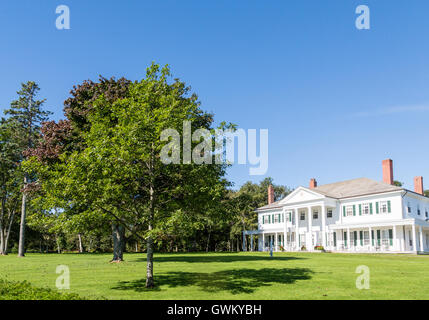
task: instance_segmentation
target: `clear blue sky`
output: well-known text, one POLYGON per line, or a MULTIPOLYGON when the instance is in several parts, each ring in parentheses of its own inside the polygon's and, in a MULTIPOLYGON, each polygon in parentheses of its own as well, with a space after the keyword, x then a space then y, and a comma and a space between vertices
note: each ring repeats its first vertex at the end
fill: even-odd
MULTIPOLYGON (((97 79, 98 75, 141 79, 151 61, 171 65, 174 75, 189 83, 198 94, 204 109, 215 113, 217 121, 230 121, 245 129, 269 129, 269 169, 267 175, 274 178, 275 183, 291 186, 307 185, 310 178, 315 177, 321 184, 365 176, 381 181, 381 160, 389 157, 394 160, 394 176, 411 188, 414 175, 423 175, 429 188, 429 152, 427 145, 429 130, 429 0, 402 1, 302 0, 255 1, 251 0, 176 1, 166 0, 137 1, 5 0, 0 2, 0 110, 7 109, 22 81, 33 80, 40 84, 42 97, 47 98, 46 107, 54 112, 54 119, 62 118, 63 103, 72 87, 86 79, 97 79), (71 30, 58 31, 55 27, 55 7, 62 4, 69 5, 71 12, 71 30), (362 3, 368 5, 371 11, 371 30, 360 31, 355 28, 355 8, 362 3)), ((265 177, 248 175, 248 167, 236 166, 229 171, 229 177, 238 186, 247 180, 258 181, 265 177)))

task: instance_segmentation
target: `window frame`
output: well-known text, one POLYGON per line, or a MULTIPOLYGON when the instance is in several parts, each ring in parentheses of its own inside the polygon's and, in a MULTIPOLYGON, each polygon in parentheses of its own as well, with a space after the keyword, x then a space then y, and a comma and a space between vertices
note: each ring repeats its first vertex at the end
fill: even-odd
POLYGON ((379 213, 382 214, 388 213, 388 202, 387 200, 385 201, 379 201, 379 213))
POLYGON ((354 216, 353 205, 347 205, 345 206, 346 210, 345 210, 346 212, 346 217, 349 217, 354 216))

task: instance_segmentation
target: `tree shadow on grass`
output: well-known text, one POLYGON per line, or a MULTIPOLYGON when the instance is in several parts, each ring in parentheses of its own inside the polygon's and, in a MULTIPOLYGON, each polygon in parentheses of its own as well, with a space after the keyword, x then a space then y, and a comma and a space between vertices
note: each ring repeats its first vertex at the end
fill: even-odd
MULTIPOLYGON (((265 268, 261 269, 235 269, 209 273, 186 272, 176 271, 154 276, 157 287, 154 290, 160 290, 160 287, 166 286, 171 288, 193 286, 197 286, 205 292, 214 293, 222 291, 226 291, 234 294, 238 294, 242 293, 249 294, 253 293, 257 288, 262 287, 270 286, 274 284, 292 284, 299 280, 309 280, 314 272, 306 268, 283 268, 279 269, 271 268, 265 268)), ((111 289, 118 290, 132 290, 138 292, 149 292, 154 289, 145 289, 145 279, 131 281, 120 281, 117 286, 111 289)))
MULTIPOLYGON (((301 259, 306 259, 306 258, 290 256, 275 256, 271 257, 267 255, 266 256, 256 255, 203 255, 205 254, 197 255, 174 255, 163 256, 154 256, 154 263, 163 262, 176 262, 199 263, 227 262, 258 261, 287 261, 301 259)), ((135 260, 138 262, 146 262, 146 258, 139 258, 135 260)))

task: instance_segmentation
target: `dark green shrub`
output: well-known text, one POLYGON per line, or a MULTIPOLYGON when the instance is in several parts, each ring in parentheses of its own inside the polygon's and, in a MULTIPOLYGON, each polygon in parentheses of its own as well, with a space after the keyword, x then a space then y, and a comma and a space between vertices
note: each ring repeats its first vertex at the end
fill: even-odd
POLYGON ((0 300, 82 300, 84 299, 75 294, 58 292, 58 291, 47 288, 38 288, 25 281, 21 282, 13 282, 0 279, 0 300))

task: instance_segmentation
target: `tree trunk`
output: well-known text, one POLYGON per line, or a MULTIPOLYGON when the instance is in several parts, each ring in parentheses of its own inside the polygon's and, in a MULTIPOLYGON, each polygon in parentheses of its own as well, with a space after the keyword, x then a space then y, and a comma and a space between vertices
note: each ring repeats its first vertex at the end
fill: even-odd
POLYGON ((80 233, 78 233, 79 250, 79 253, 83 253, 82 237, 80 233))
POLYGON ((147 242, 147 273, 146 284, 146 288, 152 288, 154 287, 153 270, 153 241, 151 237, 148 237, 147 242))
MULTIPOLYGON (((22 200, 21 216, 20 227, 19 240, 18 253, 18 257, 24 257, 25 255, 25 237, 26 217, 26 195, 25 190, 23 191, 22 200)), ((24 180, 24 187, 27 185, 28 179, 27 175, 25 175, 24 180)))
POLYGON ((3 228, 0 220, 0 255, 5 255, 5 249, 4 251, 5 243, 3 228))
POLYGON ((124 226, 119 225, 115 224, 112 224, 112 229, 113 249, 113 258, 110 262, 119 262, 123 261, 124 241, 125 235, 125 231, 124 226))
MULTIPOLYGON (((150 234, 147 240, 147 269, 146 288, 153 288, 154 286, 153 269, 153 240, 150 234)), ((153 228, 152 223, 153 223, 154 213, 154 189, 152 184, 150 187, 150 200, 149 211, 148 228, 149 234, 153 228)))
POLYGON ((207 243, 206 248, 206 253, 210 252, 209 251, 210 238, 211 234, 211 227, 210 227, 208 235, 207 243))
POLYGON ((4 244, 3 254, 6 255, 8 254, 8 247, 11 230, 14 219, 15 213, 13 210, 10 214, 10 219, 7 231, 6 232, 6 236, 4 244))

